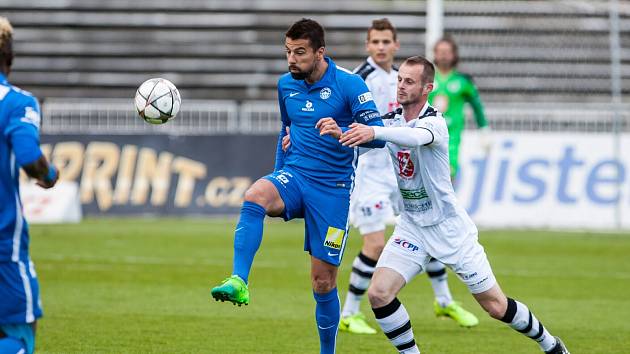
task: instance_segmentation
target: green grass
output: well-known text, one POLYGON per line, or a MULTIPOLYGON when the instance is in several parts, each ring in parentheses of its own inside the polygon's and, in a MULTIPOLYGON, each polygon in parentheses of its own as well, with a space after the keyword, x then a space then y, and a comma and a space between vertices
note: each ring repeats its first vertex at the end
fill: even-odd
MULTIPOLYGON (((251 277, 251 305, 242 308, 209 300, 209 289, 231 272, 233 221, 122 219, 89 220, 77 225, 31 226, 31 253, 39 274, 45 316, 38 325, 38 353, 319 353, 309 275, 309 257, 302 251, 303 225, 298 222, 286 223, 268 222, 260 253, 256 257, 251 277)), ((480 238, 488 253, 496 275, 506 293, 528 304, 553 334, 561 336, 574 353, 630 353, 630 235, 583 234, 525 231, 482 231, 480 238)), ((403 290, 400 297, 411 315, 416 337, 424 353, 538 353, 537 344, 486 316, 451 272, 450 283, 455 297, 481 318, 478 328, 462 329, 450 320, 436 319, 432 313, 432 290, 423 274, 403 290)), ((356 336, 339 333, 338 353, 396 353, 383 335, 356 336)), ((360 248, 360 238, 353 231, 340 274, 339 285, 342 300, 345 295, 351 261, 360 248)), ((364 311, 375 325, 369 306, 364 303, 364 311)))

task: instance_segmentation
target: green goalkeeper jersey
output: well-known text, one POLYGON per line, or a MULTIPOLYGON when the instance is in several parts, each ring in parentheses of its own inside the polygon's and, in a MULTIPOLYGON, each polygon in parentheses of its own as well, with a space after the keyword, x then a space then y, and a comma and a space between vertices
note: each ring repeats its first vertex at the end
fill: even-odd
POLYGON ((482 128, 488 125, 477 89, 470 76, 461 73, 455 70, 453 70, 446 74, 442 74, 436 70, 435 74, 434 89, 429 95, 429 100, 430 104, 443 114, 447 124, 449 133, 449 153, 451 164, 451 171, 453 175, 457 172, 458 166, 458 155, 461 138, 462 133, 465 127, 465 114, 464 110, 466 102, 470 104, 473 110, 475 119, 478 127, 482 128))

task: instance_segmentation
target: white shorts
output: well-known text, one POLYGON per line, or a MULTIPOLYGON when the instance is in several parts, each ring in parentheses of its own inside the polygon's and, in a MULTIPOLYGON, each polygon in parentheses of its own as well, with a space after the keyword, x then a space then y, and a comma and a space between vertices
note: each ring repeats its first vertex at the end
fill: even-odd
POLYGON ((412 224, 403 217, 385 247, 378 261, 376 267, 390 268, 402 275, 407 284, 417 275, 425 271, 427 263, 433 258, 450 267, 466 285, 471 293, 476 294, 486 291, 497 284, 483 247, 478 243, 478 232, 476 226, 464 211, 457 215, 446 219, 440 223, 432 226, 420 227, 412 224))
POLYGON ((361 235, 362 235, 385 230, 387 224, 393 224, 395 221, 395 211, 391 201, 388 195, 383 194, 381 195, 373 195, 368 198, 358 198, 351 205, 351 214, 350 219, 353 226, 358 229, 361 235))

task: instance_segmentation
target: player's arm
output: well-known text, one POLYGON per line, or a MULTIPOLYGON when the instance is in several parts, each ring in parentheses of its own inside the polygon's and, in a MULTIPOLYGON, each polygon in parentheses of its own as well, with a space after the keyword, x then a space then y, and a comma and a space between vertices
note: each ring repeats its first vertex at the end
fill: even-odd
POLYGON ((473 110, 474 115, 477 126, 480 129, 488 127, 488 123, 485 114, 484 110, 483 105, 480 98, 479 93, 471 77, 466 76, 467 84, 464 91, 465 93, 466 100, 471 106, 473 110))
POLYGON ((476 123, 481 134, 479 140, 482 148, 487 154, 490 150, 492 145, 492 139, 490 135, 490 127, 488 124, 484 111, 483 105, 480 98, 479 93, 471 77, 467 76, 467 84, 464 91, 466 94, 465 96, 467 101, 471 106, 473 110, 476 123))
POLYGON ((18 165, 22 167, 28 176, 37 180, 37 184, 44 188, 49 188, 53 187, 58 179, 58 173, 54 166, 48 163, 41 151, 39 145, 39 124, 40 120, 39 107, 34 98, 30 98, 29 100, 16 106, 10 113, 9 123, 4 132, 5 135, 10 142, 18 165))
POLYGON ((280 83, 278 83, 278 97, 279 107, 281 119, 281 127, 278 138, 276 153, 274 168, 274 171, 277 171, 283 168, 284 163, 285 153, 286 149, 283 149, 283 138, 287 135, 290 124, 290 120, 289 120, 281 89, 280 88, 280 83))
POLYGON ((369 126, 355 123, 350 126, 351 130, 341 136, 340 142, 345 146, 354 147, 376 139, 393 143, 400 146, 410 147, 425 146, 441 143, 444 139, 440 127, 442 131, 446 129, 439 126, 434 122, 426 118, 416 127, 393 127, 369 126))
MULTIPOLYGON (((354 121, 367 126, 378 127, 383 127, 381 116, 373 100, 372 95, 363 79, 357 75, 352 75, 348 80, 348 84, 346 87, 347 100, 349 101, 354 121)), ((359 146, 366 148, 382 148, 385 146, 385 142, 377 139, 362 144, 359 146)), ((348 127, 342 127, 342 134, 347 132, 351 129, 348 127)))

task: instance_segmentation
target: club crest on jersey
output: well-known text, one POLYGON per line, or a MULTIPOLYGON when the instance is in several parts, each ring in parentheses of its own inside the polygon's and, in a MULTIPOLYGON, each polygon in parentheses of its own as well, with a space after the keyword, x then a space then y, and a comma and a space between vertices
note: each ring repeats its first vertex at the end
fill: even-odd
POLYGON ((373 100, 372 93, 368 91, 358 96, 359 103, 362 104, 373 100))
POLYGON ((321 89, 320 94, 320 98, 324 100, 328 99, 331 95, 331 90, 329 87, 325 87, 321 89))
POLYGON ((395 237, 393 242, 397 245, 404 249, 406 249, 412 252, 418 251, 419 247, 408 241, 404 239, 397 237, 395 237))
POLYGON ((341 250, 345 233, 345 230, 332 227, 328 227, 327 233, 324 242, 324 246, 337 250, 341 250))
POLYGON ((411 154, 409 150, 401 151, 397 153, 399 172, 399 176, 404 179, 411 179, 414 175, 415 171, 415 167, 411 159, 411 154))
POLYGON ((307 100, 304 107, 303 106, 302 111, 311 112, 313 112, 314 111, 313 104, 310 100, 307 100))

